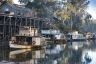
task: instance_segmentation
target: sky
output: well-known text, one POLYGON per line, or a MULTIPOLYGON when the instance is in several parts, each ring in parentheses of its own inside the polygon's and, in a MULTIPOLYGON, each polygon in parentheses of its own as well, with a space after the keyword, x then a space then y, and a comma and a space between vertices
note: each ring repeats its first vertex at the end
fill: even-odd
POLYGON ((88 7, 87 11, 92 15, 93 19, 96 19, 96 0, 89 0, 90 2, 88 6, 88 7))
POLYGON ((13 3, 17 4, 21 4, 19 2, 19 0, 13 0, 13 3))

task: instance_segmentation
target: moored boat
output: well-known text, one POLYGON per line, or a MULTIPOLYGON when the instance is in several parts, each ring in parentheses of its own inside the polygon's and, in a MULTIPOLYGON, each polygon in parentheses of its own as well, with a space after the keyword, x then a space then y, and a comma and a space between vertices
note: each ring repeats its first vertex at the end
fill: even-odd
POLYGON ((38 46, 43 46, 45 42, 45 41, 44 37, 38 36, 38 30, 35 28, 33 28, 28 26, 24 26, 20 28, 19 32, 20 33, 14 36, 10 38, 12 39, 9 41, 9 46, 10 48, 23 49, 28 49, 36 46, 40 47, 38 46))
POLYGON ((67 34, 67 41, 85 41, 86 39, 83 34, 78 32, 79 31, 74 31, 67 34))

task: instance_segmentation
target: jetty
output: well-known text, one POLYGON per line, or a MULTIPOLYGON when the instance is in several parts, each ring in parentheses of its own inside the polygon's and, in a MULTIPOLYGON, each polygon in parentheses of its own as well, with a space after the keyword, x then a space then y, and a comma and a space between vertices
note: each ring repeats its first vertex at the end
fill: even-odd
MULTIPOLYGON (((40 33, 42 29, 48 28, 48 25, 46 25, 48 21, 49 23, 49 20, 48 19, 38 18, 25 17, 17 16, 13 16, 12 14, 12 16, 4 14, 0 14, 0 43, 1 45, 3 41, 4 42, 8 42, 11 38, 13 36, 19 33, 19 28, 22 26, 30 26, 34 28, 38 28, 39 35, 42 35, 40 33)), ((4 45, 2 45, 2 46, 3 46, 4 45)), ((7 46, 8 46, 8 45, 7 44, 7 46)))

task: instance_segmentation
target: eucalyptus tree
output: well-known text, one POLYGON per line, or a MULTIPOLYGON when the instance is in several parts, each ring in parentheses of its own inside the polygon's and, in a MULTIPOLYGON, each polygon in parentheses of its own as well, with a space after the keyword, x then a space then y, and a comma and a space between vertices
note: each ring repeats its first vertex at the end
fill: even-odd
MULTIPOLYGON (((55 25, 60 29, 65 32, 65 31, 76 30, 80 30, 82 26, 82 22, 83 20, 82 19, 83 15, 87 12, 85 11, 87 7, 87 6, 89 3, 89 1, 87 0, 68 0, 64 1, 62 0, 62 4, 59 5, 64 5, 60 8, 57 8, 54 13, 56 18, 57 18, 62 21, 56 23, 55 25)), ((87 17, 87 19, 88 19, 88 18, 87 17)))
POLYGON ((96 24, 93 23, 93 20, 91 15, 87 12, 86 12, 83 18, 83 19, 82 31, 93 31, 92 28, 94 26, 95 28, 94 24, 95 26, 96 24), (92 24, 93 24, 93 25, 92 25, 92 24))
POLYGON ((77 30, 81 27, 82 21, 81 17, 82 18, 84 14, 85 13, 87 13, 85 11, 87 7, 87 6, 89 3, 89 1, 87 0, 72 0, 71 3, 75 9, 75 11, 72 11, 74 15, 73 18, 73 22, 74 28, 75 26, 77 30))
POLYGON ((80 18, 82 18, 84 13, 85 13, 85 11, 89 2, 88 0, 71 0, 67 1, 65 6, 64 7, 66 6, 66 9, 59 10, 57 13, 57 16, 60 17, 61 20, 66 23, 65 21, 68 20, 67 22, 71 29, 78 30, 82 23, 82 19, 80 18))

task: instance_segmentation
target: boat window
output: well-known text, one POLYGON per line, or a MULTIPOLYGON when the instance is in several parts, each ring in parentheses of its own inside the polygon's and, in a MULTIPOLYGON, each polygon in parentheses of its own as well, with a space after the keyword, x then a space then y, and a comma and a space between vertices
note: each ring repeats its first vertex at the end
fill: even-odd
POLYGON ((26 40, 28 43, 29 44, 33 43, 32 42, 32 37, 27 37, 26 40))

